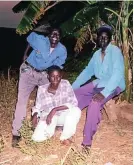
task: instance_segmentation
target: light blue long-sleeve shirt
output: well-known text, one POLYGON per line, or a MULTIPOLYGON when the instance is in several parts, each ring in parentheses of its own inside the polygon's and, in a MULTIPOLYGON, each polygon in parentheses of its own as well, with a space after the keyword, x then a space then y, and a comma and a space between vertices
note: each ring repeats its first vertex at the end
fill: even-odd
POLYGON ((48 37, 44 37, 43 35, 39 35, 34 32, 32 32, 27 38, 27 40, 30 45, 33 49, 33 51, 32 51, 27 59, 27 62, 31 64, 34 67, 39 70, 43 70, 53 65, 58 65, 61 69, 63 64, 64 64, 67 57, 67 52, 65 47, 59 42, 58 44, 50 54, 50 42, 48 37))
POLYGON ((97 86, 98 88, 103 87, 105 88, 100 92, 106 97, 108 97, 116 88, 117 87, 121 87, 119 88, 123 91, 125 89, 125 85, 124 66, 124 59, 120 49, 117 46, 110 44, 106 47, 105 54, 103 61, 102 62, 101 53, 101 49, 100 49, 93 54, 93 56, 90 61, 86 67, 80 74, 72 85, 73 89, 77 89, 78 88, 83 84, 90 80, 93 75, 95 75, 96 79, 93 82, 94 86, 98 85, 97 86))

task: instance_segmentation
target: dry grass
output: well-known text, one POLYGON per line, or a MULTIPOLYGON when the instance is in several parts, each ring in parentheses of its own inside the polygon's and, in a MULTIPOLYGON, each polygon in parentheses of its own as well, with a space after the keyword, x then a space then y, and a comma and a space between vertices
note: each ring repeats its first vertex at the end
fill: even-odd
MULTIPOLYGON (((36 143, 31 140, 32 131, 31 128, 31 123, 29 118, 24 121, 23 126, 21 130, 22 140, 19 145, 21 147, 18 149, 13 149, 11 146, 11 125, 13 117, 13 112, 14 112, 17 95, 17 79, 11 76, 10 78, 5 76, 1 74, 0 77, 0 116, 1 120, 0 129, 0 164, 7 165, 21 165, 25 164, 30 165, 103 165, 108 162, 112 162, 115 165, 132 165, 132 123, 124 120, 121 120, 114 123, 110 123, 106 120, 102 120, 102 121, 94 138, 92 147, 89 155, 86 155, 81 152, 81 148, 82 134, 83 127, 85 120, 85 112, 82 113, 81 121, 79 122, 76 134, 74 138, 74 143, 70 146, 62 146, 59 140, 60 132, 57 131, 54 137, 49 140, 45 142, 40 143, 36 143)), ((32 99, 29 103, 28 108, 28 112, 30 115, 30 109, 34 102, 35 93, 33 98, 33 95, 32 99)))

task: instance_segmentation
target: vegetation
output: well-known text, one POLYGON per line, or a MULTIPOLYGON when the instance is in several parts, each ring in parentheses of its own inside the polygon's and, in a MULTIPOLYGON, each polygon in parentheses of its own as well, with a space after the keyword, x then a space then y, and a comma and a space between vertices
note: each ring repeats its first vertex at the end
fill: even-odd
MULTIPOLYGON (((74 49, 75 54, 79 54, 84 50, 84 46, 88 44, 92 48, 89 52, 85 52, 85 54, 89 54, 96 49, 96 29, 100 26, 104 24, 108 24, 112 26, 113 30, 113 38, 112 43, 118 45, 122 50, 124 56, 125 62, 125 72, 126 86, 126 90, 122 98, 124 100, 131 101, 132 99, 132 63, 133 57, 132 59, 133 46, 132 48, 133 43, 132 38, 133 38, 132 29, 132 21, 133 3, 131 0, 129 1, 90 1, 88 0, 83 2, 79 2, 84 6, 75 13, 68 19, 60 24, 64 35, 64 37, 69 36, 76 38, 76 43, 74 49)), ((43 1, 37 1, 35 2, 25 2, 22 6, 22 10, 26 11, 20 23, 17 28, 17 32, 20 34, 27 33, 31 29, 40 21, 41 17, 45 17, 45 12, 54 6, 58 7, 58 3, 64 3, 61 1, 54 1, 53 3, 49 1, 41 2, 43 1)), ((69 56, 68 61, 65 66, 66 71, 71 65, 73 66, 77 63, 79 67, 75 67, 71 67, 70 72, 74 73, 74 76, 71 77, 73 81, 80 71, 84 68, 86 63, 90 56, 85 56, 80 62, 79 58, 74 58, 74 56, 69 56)), ((20 4, 17 11, 17 6, 13 8, 15 12, 21 11, 20 4)), ((91 54, 90 57, 91 59, 91 54)))

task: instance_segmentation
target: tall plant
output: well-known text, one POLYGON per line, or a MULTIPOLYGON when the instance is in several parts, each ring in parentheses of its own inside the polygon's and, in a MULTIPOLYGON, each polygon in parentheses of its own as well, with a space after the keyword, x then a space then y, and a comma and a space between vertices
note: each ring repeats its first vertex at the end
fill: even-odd
POLYGON ((130 26, 131 21, 130 17, 133 11, 132 6, 132 1, 122 1, 119 13, 116 12, 111 9, 107 8, 104 8, 107 10, 111 12, 112 14, 112 15, 116 16, 118 20, 117 21, 116 25, 114 25, 115 29, 115 41, 122 50, 124 56, 125 66, 125 73, 126 89, 124 93, 123 98, 124 99, 128 101, 130 101, 132 92, 132 58, 133 60, 132 55, 133 48, 132 45, 132 37, 131 24, 130 26))

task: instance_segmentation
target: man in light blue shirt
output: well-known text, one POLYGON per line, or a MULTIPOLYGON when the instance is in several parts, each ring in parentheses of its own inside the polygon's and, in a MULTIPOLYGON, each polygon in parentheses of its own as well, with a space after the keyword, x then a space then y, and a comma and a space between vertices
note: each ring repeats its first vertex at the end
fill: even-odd
POLYGON ((18 92, 18 99, 15 112, 13 123, 13 128, 12 132, 13 136, 12 141, 12 146, 15 147, 17 146, 20 139, 20 135, 19 130, 22 126, 22 122, 26 116, 26 109, 29 96, 36 86, 44 85, 48 83, 47 72, 47 68, 52 66, 55 65, 60 66, 58 67, 63 68, 62 64, 64 64, 67 57, 67 52, 65 47, 59 42, 60 40, 61 34, 59 29, 52 29, 48 37, 43 36, 45 35, 40 35, 34 32, 31 33, 27 38, 27 40, 29 44, 25 52, 23 60, 24 60, 20 68, 20 74, 18 92), (27 54, 31 46, 32 50, 32 51, 29 56, 27 54))
POLYGON ((112 34, 111 27, 107 25, 104 25, 98 29, 97 35, 98 39, 98 42, 100 49, 93 54, 93 56, 88 64, 88 65, 80 74, 72 85, 79 103, 79 108, 82 109, 87 106, 88 106, 86 120, 84 130, 84 138, 82 144, 86 149, 91 146, 92 139, 97 129, 97 125, 100 121, 101 116, 100 111, 103 107, 105 103, 115 96, 117 95, 125 89, 124 67, 124 61, 123 56, 120 49, 116 46, 111 44, 110 42, 112 34), (86 85, 79 87, 91 79, 92 75, 96 77, 96 79, 86 85))

